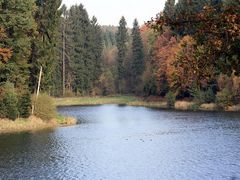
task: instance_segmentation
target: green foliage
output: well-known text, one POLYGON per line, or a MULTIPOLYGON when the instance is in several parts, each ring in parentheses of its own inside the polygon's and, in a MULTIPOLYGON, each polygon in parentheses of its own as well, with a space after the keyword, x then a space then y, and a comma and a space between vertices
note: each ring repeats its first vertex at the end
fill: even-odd
POLYGON ((193 95, 194 99, 194 103, 195 102, 199 105, 205 103, 213 103, 215 102, 215 98, 216 98, 214 93, 212 89, 213 88, 208 88, 206 91, 200 90, 196 88, 192 88, 194 89, 190 89, 190 93, 192 97, 193 95))
POLYGON ((65 117, 59 114, 58 114, 56 118, 56 119, 59 125, 60 124, 64 124, 66 120, 65 121, 65 117))
POLYGON ((18 105, 19 113, 20 117, 27 118, 30 116, 31 104, 31 96, 30 92, 27 92, 25 93, 18 98, 19 99, 18 101, 18 105))
POLYGON ((28 61, 31 54, 31 42, 34 38, 36 31, 37 26, 34 20, 34 14, 36 10, 35 1, 33 0, 25 0, 27 1, 19 0, 4 0, 0 2, 0 23, 6 30, 7 37, 5 42, 7 46, 11 47, 13 51, 13 55, 10 61, 4 65, 0 72, 0 81, 5 82, 9 81, 13 83, 16 88, 28 87, 29 71, 29 66, 28 61))
POLYGON ((144 52, 142 40, 140 32, 140 30, 137 19, 135 19, 133 24, 132 35, 132 63, 131 68, 132 82, 136 83, 134 84, 139 84, 140 80, 140 76, 143 74, 145 66, 144 57, 144 52))
POLYGON ((164 10, 163 12, 166 19, 170 21, 174 19, 175 11, 175 0, 167 0, 165 4, 164 10))
POLYGON ((239 103, 240 97, 240 77, 234 75, 234 73, 233 72, 231 76, 223 75, 221 75, 219 76, 217 81, 219 90, 220 90, 220 92, 225 90, 225 91, 227 90, 231 95, 232 99, 232 103, 237 104, 239 103))
POLYGON ((194 21, 194 17, 201 11, 206 4, 207 4, 208 0, 191 0, 193 1, 185 0, 179 0, 176 4, 174 10, 174 16, 175 18, 168 22, 178 22, 177 26, 173 27, 172 25, 172 27, 176 32, 182 36, 185 35, 192 35, 195 33, 197 28, 195 24, 190 22, 193 21, 194 21), (179 21, 183 22, 184 23, 179 23, 179 21))
POLYGON ((216 101, 217 103, 220 108, 225 108, 230 105, 232 105, 233 100, 233 96, 231 92, 226 88, 223 89, 223 90, 217 93, 216 97, 216 101))
POLYGON ((116 37, 118 53, 117 58, 117 63, 118 81, 118 92, 121 93, 122 93, 123 89, 123 85, 124 83, 122 82, 124 78, 125 69, 124 67, 124 63, 126 59, 127 53, 127 45, 126 45, 128 37, 126 25, 127 25, 126 21, 124 17, 122 17, 119 23, 118 32, 117 30, 116 37))
POLYGON ((60 21, 61 12, 60 8, 61 4, 61 0, 54 0, 48 1, 36 0, 37 9, 35 17, 35 21, 37 24, 37 30, 38 34, 37 35, 32 43, 32 52, 30 60, 31 64, 30 83, 30 87, 32 92, 36 90, 37 86, 39 71, 41 65, 43 68, 43 74, 41 88, 44 91, 49 92, 53 92, 53 81, 54 77, 53 76, 56 69, 58 55, 56 46, 58 42, 58 28, 60 21))
POLYGON ((152 77, 145 83, 143 91, 145 95, 149 96, 150 95, 156 95, 157 93, 157 85, 156 85, 157 83, 155 78, 153 77, 152 77))
POLYGON ((194 102, 195 102, 200 105, 201 104, 205 102, 204 97, 204 92, 197 88, 194 87, 189 89, 190 95, 194 98, 194 102))
MULTIPOLYGON (((66 70, 65 74, 59 73, 55 75, 57 76, 61 75, 66 77, 66 87, 69 91, 73 91, 77 94, 83 95, 87 95, 91 94, 98 81, 100 76, 102 72, 102 57, 103 45, 102 32, 100 26, 98 25, 96 17, 93 17, 90 21, 87 11, 82 4, 73 6, 65 12, 66 16, 63 17, 61 31, 65 33, 64 39, 66 43, 65 46, 65 66, 66 70)), ((58 66, 62 72, 62 57, 60 57, 61 62, 58 66)), ((56 80, 60 78, 55 78, 57 83, 55 84, 57 85, 59 81, 56 80)), ((59 48, 63 51, 62 47, 59 48)))
POLYGON ((54 100, 49 95, 45 94, 41 94, 37 97, 39 98, 33 97, 33 102, 35 106, 35 108, 34 115, 35 115, 40 118, 46 121, 48 121, 56 117, 57 113, 56 110, 56 106, 54 104, 54 100))
POLYGON ((103 39, 104 43, 104 48, 108 49, 114 47, 112 46, 116 46, 116 39, 115 34, 117 31, 117 27, 113 26, 101 26, 103 39))
POLYGON ((190 110, 195 111, 199 110, 200 106, 200 104, 196 103, 193 104, 189 106, 191 107, 188 107, 190 110))
POLYGON ((204 99, 206 103, 214 103, 216 99, 216 95, 214 93, 212 88, 208 88, 206 92, 205 90, 204 99))
POLYGON ((93 67, 91 70, 92 79, 92 83, 94 83, 99 80, 99 78, 102 72, 102 60, 103 44, 102 31, 99 24, 98 25, 97 19, 94 15, 91 20, 91 24, 90 29, 91 27, 90 42, 90 47, 89 51, 91 52, 91 57, 92 55, 91 61, 93 61, 93 67))
POLYGON ((167 105, 169 108, 173 108, 175 104, 176 97, 174 93, 171 91, 169 91, 166 95, 167 101, 167 105))
POLYGON ((16 93, 11 92, 7 92, 4 97, 3 100, 3 105, 5 106, 6 110, 6 114, 5 114, 7 118, 14 120, 18 117, 19 112, 18 111, 18 107, 17 105, 18 101, 16 93))
POLYGON ((101 75, 100 80, 100 87, 102 91, 102 95, 106 96, 107 95, 114 94, 115 92, 115 82, 112 72, 109 70, 107 70, 101 75))
POLYGON ((0 117, 5 118, 11 119, 14 120, 18 117, 19 112, 18 111, 18 105, 17 107, 18 101, 17 94, 15 92, 14 85, 11 83, 8 82, 4 84, 0 87, 0 117))

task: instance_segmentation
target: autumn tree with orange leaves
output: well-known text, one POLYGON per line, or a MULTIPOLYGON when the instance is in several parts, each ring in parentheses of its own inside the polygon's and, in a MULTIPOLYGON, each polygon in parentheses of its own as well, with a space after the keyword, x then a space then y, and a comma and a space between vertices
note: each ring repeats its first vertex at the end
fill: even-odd
POLYGON ((215 67, 218 72, 231 75, 234 70, 236 75, 240 75, 240 53, 239 48, 240 44, 240 40, 239 36, 240 32, 240 2, 231 0, 225 2, 217 1, 206 1, 200 5, 199 2, 182 0, 175 4, 175 11, 171 11, 171 13, 175 13, 171 19, 165 13, 161 13, 157 15, 156 19, 153 19, 147 23, 149 27, 161 32, 165 26, 169 26, 170 28, 181 36, 184 35, 192 35, 199 45, 204 45, 209 53, 210 57, 208 58, 214 60, 215 67), (179 10, 181 6, 183 6, 183 10, 179 10), (196 9, 194 13, 194 8, 196 9))
POLYGON ((172 62, 170 62, 168 74, 168 80, 170 87, 180 94, 185 92, 189 92, 190 88, 196 88, 199 90, 207 88, 208 84, 214 80, 214 67, 212 63, 208 59, 204 46, 198 46, 196 41, 190 36, 184 36, 178 45, 176 49, 176 56, 174 57, 172 62))
POLYGON ((162 35, 158 37, 155 44, 154 51, 154 63, 156 70, 155 75, 158 83, 157 84, 158 93, 163 96, 166 94, 169 88, 169 84, 168 80, 172 70, 171 66, 170 66, 174 59, 177 52, 177 39, 173 36, 171 31, 167 28, 162 35))
POLYGON ((12 52, 10 48, 7 48, 5 44, 4 43, 5 38, 7 37, 5 32, 4 28, 0 27, 0 68, 1 66, 1 65, 7 63, 8 61, 11 57, 12 56, 12 52))

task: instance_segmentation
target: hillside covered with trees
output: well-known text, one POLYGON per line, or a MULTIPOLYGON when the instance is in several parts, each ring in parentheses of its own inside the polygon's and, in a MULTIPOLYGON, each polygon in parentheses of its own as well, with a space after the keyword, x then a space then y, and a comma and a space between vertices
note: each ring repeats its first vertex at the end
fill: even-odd
POLYGON ((40 0, 0 0, 0 118, 29 117, 32 108, 31 95, 37 92, 40 69, 42 68, 42 73, 40 91, 53 96, 88 96, 122 94, 132 94, 142 96, 155 96, 170 99, 185 99, 197 102, 198 104, 216 102, 222 107, 239 103, 240 97, 240 2, 233 0, 191 0, 179 0, 176 4, 175 0, 167 0, 164 10, 154 19, 141 26, 135 18, 133 25, 127 25, 125 17, 120 18, 118 27, 99 25, 96 17, 89 17, 88 13, 82 4, 73 6, 68 9, 61 5, 61 0, 44 1, 40 0))

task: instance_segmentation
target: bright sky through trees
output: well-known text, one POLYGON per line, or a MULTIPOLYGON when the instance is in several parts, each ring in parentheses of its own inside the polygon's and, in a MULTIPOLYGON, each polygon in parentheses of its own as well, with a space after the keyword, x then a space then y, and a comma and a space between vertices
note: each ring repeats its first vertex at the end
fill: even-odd
POLYGON ((151 17, 158 13, 164 8, 165 0, 63 0, 63 4, 66 4, 68 8, 72 5, 78 4, 82 3, 85 7, 89 13, 90 17, 94 15, 98 18, 98 22, 102 25, 118 25, 121 16, 125 16, 127 23, 128 26, 132 26, 134 19, 137 18, 139 22, 140 25, 144 23, 146 21, 151 19, 151 17))

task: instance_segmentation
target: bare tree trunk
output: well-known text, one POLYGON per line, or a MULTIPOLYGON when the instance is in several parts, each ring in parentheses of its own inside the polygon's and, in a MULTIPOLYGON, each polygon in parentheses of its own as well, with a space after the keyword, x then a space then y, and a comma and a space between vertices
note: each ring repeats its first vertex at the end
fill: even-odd
POLYGON ((65 70, 66 72, 65 63, 65 51, 66 47, 65 49, 66 44, 65 35, 65 18, 63 21, 63 45, 62 60, 62 76, 63 80, 62 78, 63 82, 63 97, 65 94, 65 70))
POLYGON ((42 74, 42 67, 41 65, 40 70, 38 82, 37 92, 34 103, 33 102, 32 111, 32 116, 34 114, 35 106, 37 99, 39 95, 40 89, 41 80, 42 74))

